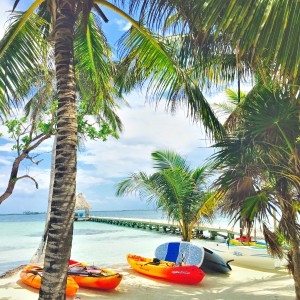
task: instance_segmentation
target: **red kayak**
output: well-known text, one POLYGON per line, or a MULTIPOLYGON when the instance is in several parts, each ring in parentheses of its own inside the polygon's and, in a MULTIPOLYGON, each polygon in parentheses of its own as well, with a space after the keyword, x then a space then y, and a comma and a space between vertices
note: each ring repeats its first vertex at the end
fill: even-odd
POLYGON ((150 276, 163 278, 170 281, 178 283, 189 284, 197 284, 201 282, 205 275, 205 274, 200 268, 196 266, 186 265, 179 266, 172 262, 163 261, 159 260, 155 260, 139 256, 138 255, 128 254, 127 256, 127 260, 131 267, 135 270, 139 272, 150 276))

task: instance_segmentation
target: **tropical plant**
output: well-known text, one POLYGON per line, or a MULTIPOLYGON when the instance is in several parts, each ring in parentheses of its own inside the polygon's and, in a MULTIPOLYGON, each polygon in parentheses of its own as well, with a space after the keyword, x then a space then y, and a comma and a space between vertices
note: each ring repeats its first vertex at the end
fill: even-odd
MULTIPOLYGON (((46 47, 49 40, 54 47, 54 51, 57 86, 58 109, 57 118, 57 139, 54 186, 47 246, 44 267, 44 274, 40 291, 40 299, 64 299, 68 262, 71 251, 75 197, 77 137, 76 92, 76 71, 75 62, 82 63, 85 67, 89 66, 91 76, 83 78, 83 84, 87 80, 94 83, 96 88, 98 87, 97 81, 105 80, 107 84, 111 83, 112 78, 101 62, 97 65, 94 60, 97 54, 97 41, 105 40, 102 31, 96 39, 91 36, 94 31, 88 26, 92 9, 103 17, 103 13, 97 4, 111 8, 132 23, 157 48, 159 55, 153 57, 153 62, 158 60, 165 64, 168 60, 168 54, 162 49, 157 41, 143 26, 117 7, 109 2, 102 0, 87 1, 49 0, 36 0, 27 11, 19 16, 12 25, 10 33, 5 36, 0 46, 0 65, 6 70, 1 77, 1 107, 7 106, 7 96, 20 84, 26 82, 24 74, 36 75, 34 71, 36 64, 40 62, 41 46, 46 47), (23 47, 22 42, 30 40, 30 36, 34 36, 33 42, 23 47), (86 58, 90 58, 91 64, 87 63, 86 58), (99 74, 94 74, 97 69, 101 70, 99 74), (26 63, 21 62, 24 58, 26 63), (81 53, 78 57, 76 53, 81 53), (18 68, 14 68, 15 64, 18 68)), ((191 115, 199 117, 203 112, 199 109, 199 105, 191 105, 191 115)), ((101 89, 97 89, 96 95, 101 95, 94 100, 100 101, 108 94, 102 94, 101 89)), ((193 88, 186 91, 198 95, 199 90, 193 88)), ((169 87, 163 83, 161 88, 167 91, 169 87)), ((171 76, 170 80, 176 81, 177 77, 171 76)), ((16 0, 13 9, 20 2, 16 0)), ((208 116, 204 114, 202 119, 206 120, 208 116)))
POLYGON ((154 164, 154 168, 158 171, 148 176, 145 172, 133 173, 129 177, 118 184, 116 195, 121 196, 129 194, 134 192, 138 192, 141 198, 150 202, 154 202, 157 207, 162 209, 170 220, 177 221, 180 227, 183 241, 190 241, 195 224, 200 220, 210 220, 220 199, 215 192, 207 190, 206 183, 209 173, 209 168, 205 165, 199 168, 191 169, 186 160, 178 154, 172 151, 165 150, 163 151, 156 151, 151 154, 154 164))
POLYGON ((268 87, 262 84, 257 84, 238 107, 239 116, 238 121, 232 129, 230 134, 222 141, 214 145, 220 149, 214 156, 215 162, 215 167, 220 169, 221 173, 215 184, 224 195, 222 211, 236 220, 243 219, 249 235, 256 219, 261 226, 270 251, 273 255, 282 257, 284 253, 279 241, 282 235, 291 247, 290 256, 290 268, 294 277, 297 300, 300 294, 298 283, 300 278, 300 270, 298 262, 300 257, 299 244, 300 233, 298 200, 299 186, 292 178, 299 178, 299 146, 297 140, 300 135, 298 117, 299 113, 298 100, 295 96, 291 87, 270 83, 268 87), (275 218, 278 222, 278 228, 273 233, 269 228, 269 218, 275 218))
MULTIPOLYGON (((110 60, 105 59, 104 61, 102 58, 103 54, 102 47, 105 43, 101 42, 103 39, 97 39, 97 35, 102 37, 100 32, 95 30, 95 27, 92 22, 90 22, 88 27, 94 34, 95 40, 90 40, 91 37, 86 35, 86 41, 84 44, 84 40, 85 39, 81 38, 75 48, 75 60, 76 56, 83 58, 77 60, 81 63, 76 65, 79 65, 81 73, 78 74, 82 75, 83 68, 84 69, 89 71, 90 75, 86 75, 81 77, 79 81, 84 86, 86 87, 85 97, 92 96, 89 100, 89 104, 83 110, 89 114, 94 114, 97 108, 101 110, 102 115, 104 115, 104 118, 108 117, 115 118, 113 126, 119 127, 120 123, 116 115, 112 114, 110 108, 115 105, 115 100, 116 96, 112 97, 112 89, 104 88, 106 83, 107 87, 111 86, 111 77, 113 72, 110 66, 110 60), (91 69, 87 59, 85 58, 86 56, 80 54, 80 50, 86 53, 88 52, 90 56, 90 59, 93 58, 93 64, 94 68, 91 69), (92 74, 95 69, 100 69, 105 78, 101 78, 98 74, 92 74), (97 51, 86 51, 86 46, 91 47, 91 45, 94 45, 97 51), (99 83, 92 86, 91 82, 94 78, 99 83), (94 87, 87 92, 87 88, 90 86, 94 87), (91 103, 91 100, 94 100, 94 104, 91 103), (106 101, 101 100, 105 97, 106 101), (90 24, 92 28, 89 28, 90 24), (102 90, 99 90, 101 86, 102 90)), ((76 151, 77 145, 77 127, 76 125, 78 120, 82 122, 79 122, 81 128, 86 127, 87 123, 85 122, 73 112, 73 118, 72 115, 72 110, 70 110, 71 107, 76 109, 75 102, 70 106, 70 101, 68 105, 70 108, 63 110, 66 116, 68 116, 65 123, 65 121, 63 121, 63 128, 59 124, 62 120, 60 117, 62 113, 62 109, 60 108, 61 102, 65 100, 63 98, 62 101, 58 101, 59 102, 58 107, 57 119, 58 121, 58 128, 65 130, 63 134, 68 134, 69 130, 76 129, 76 135, 73 131, 73 141, 67 138, 65 141, 62 141, 62 137, 58 132, 58 148, 60 149, 57 153, 61 152, 61 148, 67 149, 64 147, 67 146, 68 150, 64 153, 67 155, 58 155, 58 159, 60 168, 56 170, 55 174, 59 174, 60 182, 62 179, 61 175, 66 175, 65 179, 67 183, 70 176, 75 180, 74 172, 76 169, 76 160, 71 160, 73 164, 66 162, 73 156, 68 154, 68 151, 76 151), (71 126, 68 126, 69 122, 69 117, 76 123, 71 126), (72 142, 76 142, 75 144, 72 142), (61 146, 64 144, 65 146, 61 146)), ((67 246, 66 248, 70 252, 71 247, 73 220, 73 212, 67 216, 65 220, 61 219, 64 223, 62 227, 57 227, 56 229, 53 227, 53 218, 56 219, 58 215, 63 215, 62 211, 69 212, 68 202, 69 200, 71 205, 70 209, 72 209, 73 198, 75 197, 75 182, 67 188, 58 196, 56 192, 56 198, 52 202, 52 213, 50 218, 50 222, 52 225, 49 226, 48 235, 48 239, 49 243, 55 244, 57 240, 55 235, 58 233, 65 234, 62 232, 67 232, 68 234, 67 238, 62 238, 62 242, 57 242, 57 245, 61 245, 64 247, 63 243, 64 241, 67 246), (59 210, 59 203, 61 198, 67 205, 59 210), (57 215, 53 212, 53 206, 56 211, 57 215)), ((58 272, 57 276, 53 276, 52 279, 55 278, 54 285, 59 281, 59 289, 53 288, 52 289, 51 282, 47 284, 47 272, 46 272, 43 280, 45 281, 46 292, 42 292, 43 288, 41 290, 41 298, 45 297, 46 298, 45 294, 52 299, 60 299, 64 298, 65 289, 64 287, 65 283, 68 259, 64 252, 54 250, 56 253, 55 257, 56 262, 59 262, 59 258, 62 258, 65 262, 65 274, 62 268, 55 269, 54 272, 58 272)), ((15 47, 21 41, 17 39, 11 39, 15 36, 17 37, 28 34, 29 36, 33 32, 26 32, 26 26, 21 26, 27 23, 28 11, 26 15, 26 13, 20 16, 16 23, 10 29, 3 40, 8 41, 6 44, 2 49, 3 53, 7 53, 10 49, 15 47)), ((66 91, 65 97, 70 99, 69 95, 73 95, 71 98, 75 101, 75 82, 72 73, 71 75, 72 83, 68 86, 68 80, 61 78, 61 83, 57 86, 63 86, 63 89, 58 91, 58 96, 59 100, 62 97, 62 90, 66 91), (72 92, 69 94, 70 90, 72 92)), ((64 56, 58 55, 60 60, 64 66, 66 70, 70 70, 68 62, 64 60, 64 56)), ((41 35, 41 33, 45 32, 49 26, 49 22, 43 27, 39 27, 36 33, 41 35)), ((18 52, 15 58, 14 54, 10 53, 11 61, 21 59, 24 52, 20 57, 18 52)), ((73 42, 71 42, 71 52, 67 52, 67 58, 71 53, 71 67, 73 64, 73 42)), ((36 51, 36 55, 37 54, 44 51, 42 49, 39 45, 33 44, 32 47, 39 46, 39 50, 40 52, 36 51)), ((30 69, 26 70, 28 74, 36 75, 37 74, 31 71, 35 68, 30 69)), ((53 272, 52 264, 49 262, 50 269, 49 273, 51 278, 51 271, 53 272)), ((45 13, 45 5, 39 12, 45 13)), ((33 7, 29 8, 29 12, 33 12, 33 7)), ((61 43, 63 43, 64 38, 60 37, 61 43)), ((95 135, 95 132, 90 131, 90 134, 95 135)), ((34 16, 28 19, 36 18, 34 14, 32 15, 34 16)), ((64 51, 64 47, 59 49, 64 51)), ((20 84, 24 82, 24 80, 19 82, 20 84)), ((105 130, 107 135, 107 127, 105 130)), ((56 222, 58 226, 60 222, 56 222)), ((106 51, 109 56, 109 51, 106 51)), ((3 61, 0 62, 3 64, 3 61)))
POLYGON ((202 92, 202 90, 207 89, 214 84, 227 84, 235 79, 235 60, 228 64, 218 61, 218 54, 211 55, 211 47, 218 48, 212 43, 198 55, 196 57, 185 52, 189 37, 186 35, 174 35, 164 37, 156 33, 155 37, 159 46, 151 43, 148 38, 135 28, 131 28, 119 41, 119 45, 118 49, 121 59, 118 65, 119 73, 117 80, 121 92, 127 92, 135 88, 147 87, 147 95, 150 101, 158 101, 162 99, 166 99, 166 109, 175 112, 178 106, 184 104, 187 106, 189 115, 196 121, 201 121, 208 135, 212 135, 216 139, 220 139, 224 135, 224 131, 214 112, 202 92))
POLYGON ((235 129, 241 118, 240 108, 245 100, 246 94, 242 91, 240 91, 240 95, 236 92, 230 89, 226 89, 225 92, 227 98, 225 102, 213 105, 216 107, 216 110, 223 114, 227 117, 223 125, 227 132, 228 133, 235 129))
MULTIPOLYGON (((266 80, 269 74, 278 81, 294 85, 294 90, 298 91, 299 85, 299 39, 297 38, 300 34, 299 24, 300 4, 298 0, 249 0, 246 4, 236 0, 192 0, 188 1, 172 0, 129 0, 127 4, 133 12, 140 11, 141 16, 148 26, 158 28, 164 26, 169 29, 170 18, 174 27, 183 32, 188 32, 191 37, 189 51, 190 53, 204 46, 204 42, 212 34, 215 39, 222 38, 224 47, 219 48, 227 54, 229 50, 236 55, 237 65, 242 72, 240 62, 244 60, 249 62, 252 70, 259 71, 266 80)), ((116 0, 116 2, 124 2, 121 0, 116 0)))
POLYGON ((30 153, 37 149, 39 145, 52 136, 55 132, 55 109, 52 107, 49 112, 51 115, 50 119, 43 122, 41 121, 37 121, 36 116, 32 119, 32 122, 28 122, 28 118, 24 117, 19 119, 14 119, 5 121, 4 124, 7 128, 10 137, 15 143, 11 150, 16 151, 17 155, 14 161, 12 166, 10 175, 7 186, 3 194, 0 195, 0 204, 9 197, 10 197, 14 190, 16 183, 20 180, 26 178, 31 179, 35 184, 36 188, 38 188, 38 182, 31 176, 27 174, 20 176, 18 174, 20 165, 24 159, 28 159, 34 164, 38 165, 42 160, 35 160, 40 154, 33 155, 30 153))

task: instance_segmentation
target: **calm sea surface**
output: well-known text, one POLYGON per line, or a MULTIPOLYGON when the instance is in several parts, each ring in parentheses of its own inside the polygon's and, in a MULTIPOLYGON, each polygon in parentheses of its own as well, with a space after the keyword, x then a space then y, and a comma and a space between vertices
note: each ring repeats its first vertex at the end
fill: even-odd
MULTIPOLYGON (((72 258, 76 260, 92 263, 105 267, 126 262, 126 255, 129 253, 137 254, 148 257, 153 257, 156 247, 162 243, 170 241, 179 241, 180 237, 169 234, 159 233, 156 232, 93 222, 75 222, 72 252, 72 258)), ((46 214, 28 215, 0 215, 0 274, 4 273, 9 270, 29 262, 40 242, 44 229, 46 214)), ((128 210, 124 211, 92 211, 90 215, 99 216, 125 218, 148 219, 146 220, 155 219, 159 220, 164 219, 161 211, 149 210, 128 210)))
MULTIPOLYGON (((75 222, 72 252, 72 258, 90 263, 96 263, 105 266, 121 263, 126 263, 126 253, 138 253, 153 256, 155 247, 167 238, 165 235, 157 233, 112 225, 90 222, 75 222)), ((44 229, 46 214, 28 215, 20 215, 0 215, 0 274, 18 266, 29 262, 39 244, 44 229)), ((161 211, 149 210, 116 211, 91 212, 91 215, 113 217, 127 218, 162 219, 162 215, 161 211)), ((169 236, 169 238, 174 240, 174 236, 169 236)))

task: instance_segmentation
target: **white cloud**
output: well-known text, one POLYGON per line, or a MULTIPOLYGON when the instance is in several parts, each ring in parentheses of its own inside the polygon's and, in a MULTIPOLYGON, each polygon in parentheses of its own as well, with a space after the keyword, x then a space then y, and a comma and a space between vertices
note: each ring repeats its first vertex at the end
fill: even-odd
POLYGON ((11 1, 7 0, 2 0, 1 3, 0 20, 0 38, 2 38, 5 32, 5 30, 8 24, 7 20, 9 15, 9 9, 10 11, 12 9, 12 5, 11 1))
MULTIPOLYGON (((50 169, 42 169, 35 165, 29 164, 31 165, 23 165, 19 168, 18 177, 20 177, 24 175, 28 175, 34 178, 38 183, 40 189, 48 189, 49 187, 50 169)), ((0 161, 1 166, 0 181, 0 188, 3 189, 7 184, 10 175, 12 164, 10 163, 2 164, 3 156, 0 161)), ((31 193, 35 188, 34 182, 30 179, 25 178, 17 182, 16 187, 21 190, 25 193, 31 193)))
POLYGON ((131 23, 121 19, 114 19, 114 22, 118 25, 119 29, 119 30, 123 31, 126 31, 130 29, 131 27, 131 23))
POLYGON ((86 188, 92 186, 96 185, 94 184, 99 184, 108 183, 109 181, 104 179, 101 177, 95 176, 95 173, 91 172, 93 171, 82 170, 84 169, 79 169, 77 173, 77 179, 78 185, 86 188))
POLYGON ((6 143, 0 146, 0 152, 12 152, 12 148, 14 145, 14 143, 13 142, 9 142, 7 143, 6 143))
POLYGON ((0 157, 0 165, 11 165, 10 159, 8 158, 0 157))
MULTIPOLYGON (((148 105, 135 108, 126 108, 120 111, 119 114, 124 124, 124 132, 119 140, 115 140, 112 138, 105 142, 97 141, 88 141, 85 145, 86 149, 84 153, 79 153, 78 159, 81 167, 84 167, 86 175, 89 173, 93 176, 109 179, 115 178, 126 177, 132 172, 141 171, 151 172, 152 165, 151 158, 151 153, 155 150, 170 149, 178 152, 183 155, 187 155, 201 146, 206 146, 204 133, 199 124, 194 124, 186 118, 185 112, 179 110, 174 116, 167 114, 161 106, 155 112, 154 108, 148 105), (86 170, 90 166, 90 171, 86 170)), ((202 150, 198 149, 199 153, 202 150)))

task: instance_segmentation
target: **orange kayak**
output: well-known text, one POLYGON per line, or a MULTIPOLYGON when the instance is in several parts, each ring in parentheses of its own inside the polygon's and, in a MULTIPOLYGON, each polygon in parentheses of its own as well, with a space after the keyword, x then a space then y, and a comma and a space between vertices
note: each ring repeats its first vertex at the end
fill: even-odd
POLYGON ((183 265, 179 266, 172 262, 169 262, 151 259, 131 254, 127 254, 127 260, 131 267, 135 270, 146 275, 163 278, 167 280, 172 281, 177 283, 190 284, 197 284, 201 282, 205 275, 205 274, 199 267, 190 265, 183 265))
MULTIPOLYGON (((43 270, 43 268, 36 266, 29 265, 22 270, 20 274, 21 281, 25 284, 31 287, 38 289, 40 289, 43 270)), ((66 294, 67 296, 71 296, 75 295, 79 287, 77 283, 74 280, 74 279, 69 276, 67 278, 66 290, 66 294)))
POLYGON ((84 287, 91 288, 107 290, 116 288, 122 280, 123 275, 119 273, 110 270, 104 269, 94 266, 89 265, 85 263, 79 262, 70 259, 69 264, 69 269, 68 273, 75 281, 80 287, 84 287))

